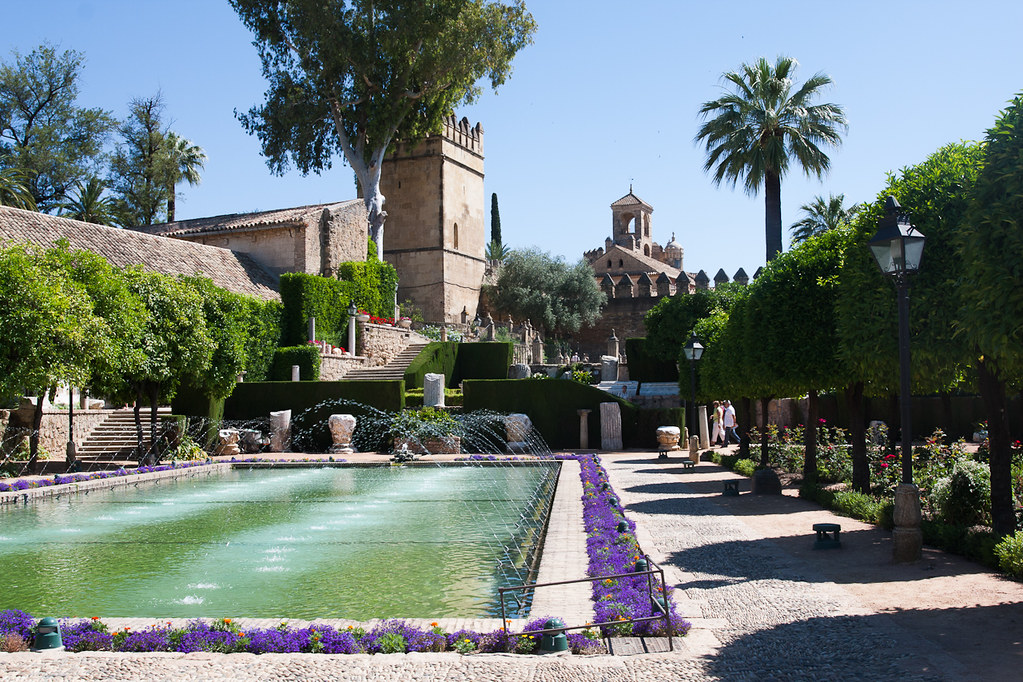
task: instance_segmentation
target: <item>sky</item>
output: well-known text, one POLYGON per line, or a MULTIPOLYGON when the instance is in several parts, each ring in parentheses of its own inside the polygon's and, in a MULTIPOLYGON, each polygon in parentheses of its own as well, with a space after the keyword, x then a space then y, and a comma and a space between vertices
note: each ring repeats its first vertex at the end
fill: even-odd
MULTIPOLYGON (((1023 89, 1023 3, 1013 0, 942 1, 744 2, 526 0, 538 26, 533 43, 518 54, 507 84, 455 112, 485 128, 485 210, 489 217, 491 192, 498 194, 503 240, 513 248, 537 247, 573 263, 611 235, 611 203, 632 191, 653 207, 652 238, 664 246, 673 234, 684 249, 684 270, 732 275, 741 267, 752 275, 765 258, 763 193, 750 197, 739 187, 715 186, 703 168, 706 152, 695 143, 700 105, 723 94, 721 75, 757 58, 786 55, 799 60, 798 81, 823 71, 835 81, 820 100, 843 105, 850 125, 841 146, 830 151, 831 171, 821 182, 793 168, 781 183, 782 218, 786 231, 816 195, 844 194, 848 203, 873 200, 884 187, 887 174, 920 162, 943 145, 962 140, 981 140, 1007 102, 1023 89)), ((44 41, 85 54, 79 103, 104 108, 123 119, 131 99, 162 92, 171 129, 205 149, 208 159, 199 187, 179 186, 178 219, 183 219, 354 199, 354 175, 339 159, 324 175, 270 174, 256 139, 245 132, 233 114, 262 103, 266 85, 252 38, 225 0, 1 0, 0 60, 11 62, 13 49, 26 54, 44 41)))

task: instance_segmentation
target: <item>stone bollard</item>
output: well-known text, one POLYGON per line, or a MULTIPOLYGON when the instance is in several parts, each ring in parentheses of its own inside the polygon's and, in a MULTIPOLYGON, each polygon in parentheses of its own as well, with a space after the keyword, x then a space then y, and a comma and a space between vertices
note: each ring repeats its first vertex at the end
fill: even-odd
POLYGON ((580 418, 580 449, 589 449, 588 434, 588 416, 592 410, 586 409, 580 409, 576 411, 580 418))
POLYGON ((291 381, 300 381, 300 365, 292 365, 291 370, 291 381))
POLYGON ((707 407, 706 405, 699 405, 697 408, 697 414, 699 426, 699 430, 700 448, 705 450, 710 447, 708 428, 707 407))
POLYGON ((617 355, 613 356, 609 355, 601 356, 601 381, 618 381, 618 359, 617 355))
POLYGON ((215 450, 215 454, 220 455, 237 455, 240 453, 239 442, 240 435, 238 430, 234 429, 223 429, 218 431, 219 440, 215 450))
POLYGON ((699 464, 699 438, 696 436, 692 436, 689 441, 689 452, 690 460, 695 464, 699 464))
POLYGON ((423 403, 424 407, 445 407, 445 402, 444 388, 445 386, 445 375, 437 373, 427 373, 424 377, 424 388, 423 403))
POLYGON ((505 425, 507 445, 508 449, 513 453, 522 453, 528 451, 528 440, 533 428, 530 418, 525 413, 512 413, 507 416, 504 421, 505 425))
POLYGON ((895 500, 893 516, 893 559, 895 563, 915 562, 921 558, 922 544, 920 493, 916 484, 902 483, 895 489, 895 500))
POLYGON ((270 451, 277 452, 285 452, 290 446, 290 441, 291 435, 290 428, 291 410, 284 410, 270 413, 270 451))
POLYGON ((623 449, 621 417, 620 407, 617 402, 606 402, 600 404, 601 442, 601 449, 607 451, 619 451, 623 449))
POLYGON ((351 441, 357 421, 355 416, 350 414, 332 414, 328 421, 333 443, 327 452, 338 454, 350 454, 355 451, 351 446, 351 441))

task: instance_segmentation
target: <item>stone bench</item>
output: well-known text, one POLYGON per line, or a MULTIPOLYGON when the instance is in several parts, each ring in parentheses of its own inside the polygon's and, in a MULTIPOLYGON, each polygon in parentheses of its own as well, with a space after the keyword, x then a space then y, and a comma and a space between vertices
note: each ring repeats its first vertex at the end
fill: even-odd
POLYGON ((695 469, 695 462, 688 458, 681 461, 681 466, 685 469, 695 469))
POLYGON ((833 549, 841 547, 839 536, 841 528, 839 524, 831 523, 815 523, 812 527, 816 534, 816 538, 813 549, 833 549))

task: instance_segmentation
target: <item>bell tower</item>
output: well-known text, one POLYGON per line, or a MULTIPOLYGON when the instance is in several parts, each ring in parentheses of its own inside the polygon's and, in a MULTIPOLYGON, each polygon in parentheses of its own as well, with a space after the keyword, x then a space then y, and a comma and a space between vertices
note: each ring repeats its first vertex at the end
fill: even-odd
POLYGON ((626 249, 639 252, 646 256, 652 256, 652 248, 651 227, 653 207, 634 195, 631 184, 628 194, 611 204, 612 214, 612 240, 614 244, 626 249))

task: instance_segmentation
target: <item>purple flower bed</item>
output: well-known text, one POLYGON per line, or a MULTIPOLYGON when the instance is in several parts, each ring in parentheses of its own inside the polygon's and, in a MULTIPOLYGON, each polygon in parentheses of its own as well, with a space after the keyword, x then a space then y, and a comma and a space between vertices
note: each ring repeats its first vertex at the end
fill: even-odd
MULTIPOLYGON (((431 629, 423 629, 399 620, 387 620, 367 632, 357 627, 341 630, 319 625, 294 630, 283 623, 275 628, 241 631, 227 618, 208 623, 196 619, 183 628, 152 626, 143 630, 109 633, 103 623, 95 618, 75 621, 60 621, 64 644, 69 651, 104 650, 131 652, 166 651, 189 652, 200 651, 266 653, 369 653, 445 651, 508 652, 530 653, 536 649, 539 637, 498 630, 487 634, 465 630, 445 634, 435 623, 431 629)), ((580 461, 583 490, 583 505, 589 562, 588 573, 592 576, 634 572, 636 560, 644 555, 635 538, 635 524, 626 518, 596 454, 554 455, 553 459, 580 461), (617 530, 622 520, 627 526, 623 532, 617 530)), ((659 614, 651 602, 647 575, 602 580, 592 584, 597 623, 659 614)), ((11 631, 28 641, 36 620, 21 610, 0 611, 0 637, 11 631)), ((666 635, 663 620, 622 624, 601 627, 604 635, 666 635)), ((568 632, 569 647, 573 653, 598 653, 603 651, 592 632, 588 634, 568 632)), ((668 606, 675 636, 685 635, 692 625, 677 615, 671 593, 662 596, 668 606)), ((522 631, 540 630, 549 617, 532 619, 522 631)), ((128 475, 124 469, 91 475, 100 478, 128 475)), ((169 470, 175 466, 141 467, 136 473, 169 470)), ((205 463, 184 463, 176 468, 200 465, 205 463)), ((251 459, 242 461, 275 461, 251 459)))
POLYGON ((196 461, 154 466, 146 466, 131 470, 120 468, 115 471, 105 471, 83 474, 62 475, 58 474, 51 479, 39 479, 33 480, 19 479, 12 483, 0 482, 0 492, 22 491, 28 489, 40 488, 58 485, 148 473, 195 467, 210 464, 206 461, 196 461))

